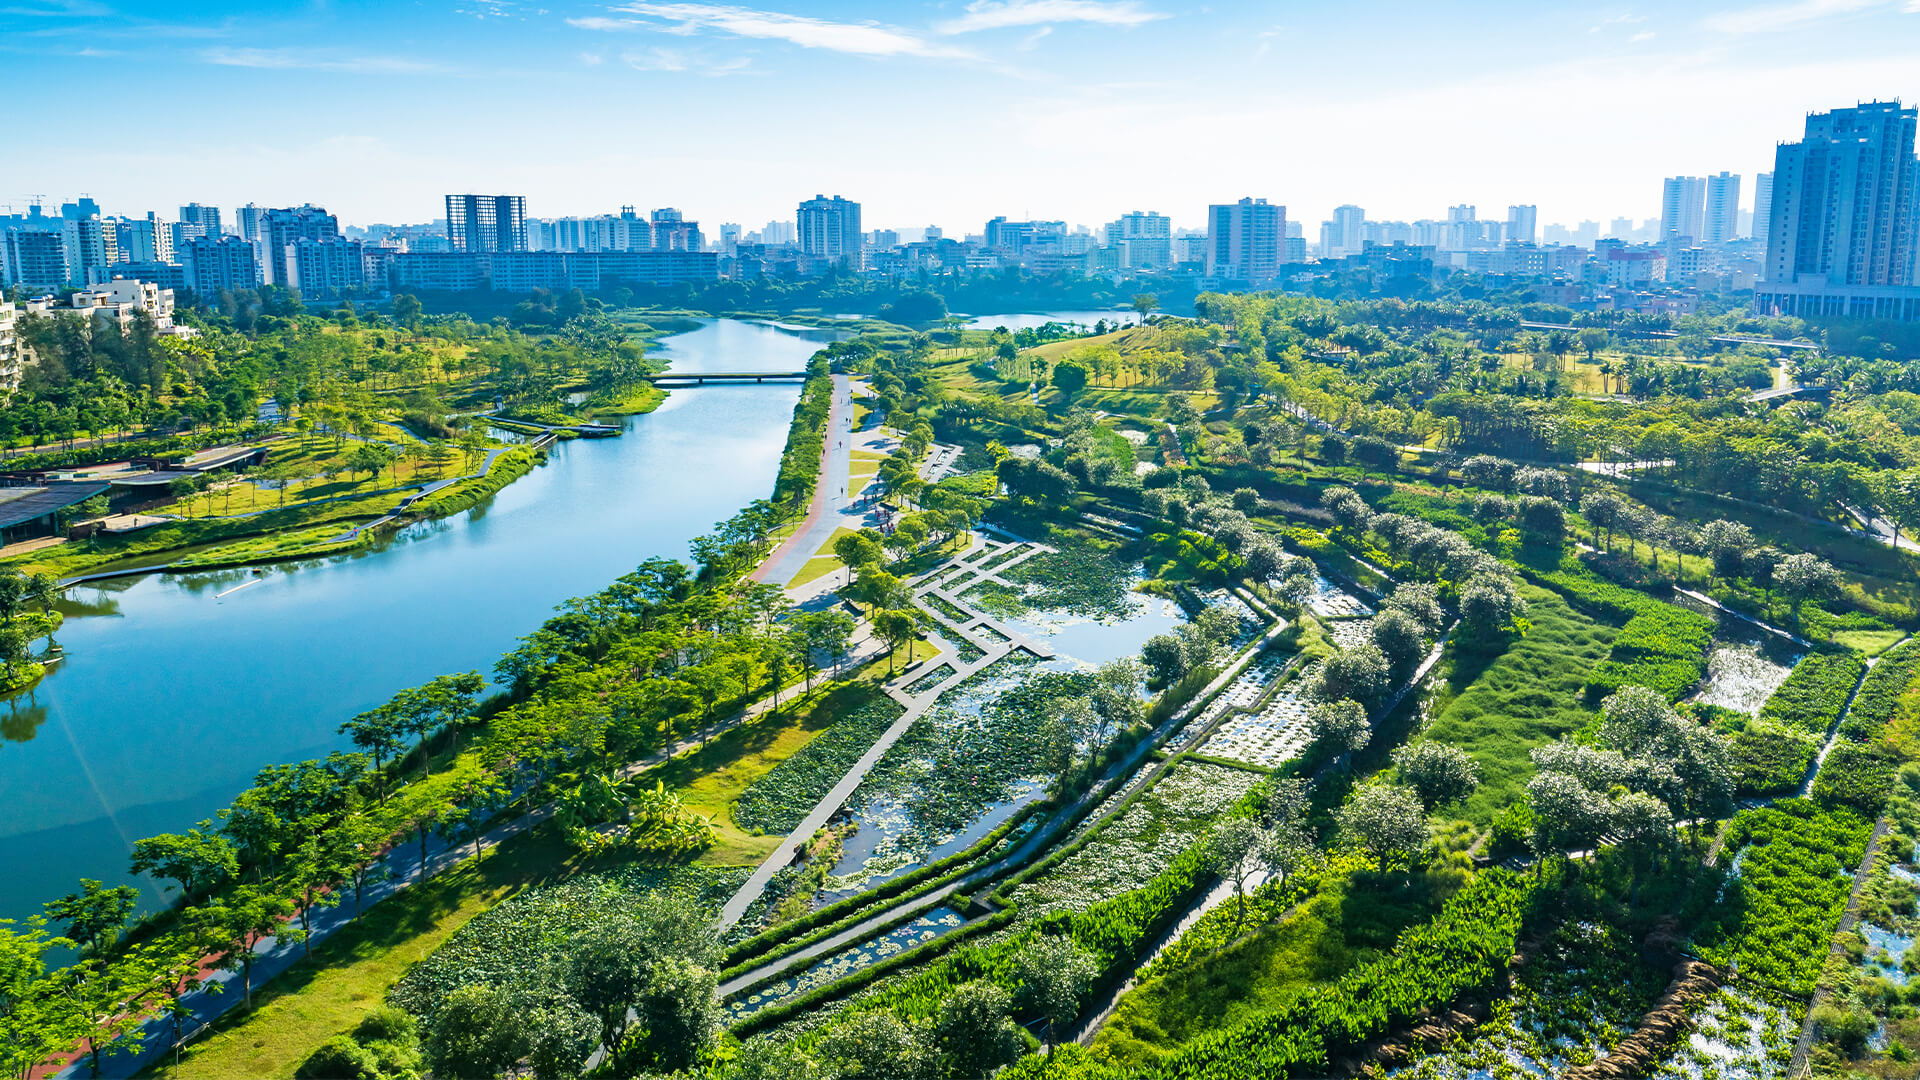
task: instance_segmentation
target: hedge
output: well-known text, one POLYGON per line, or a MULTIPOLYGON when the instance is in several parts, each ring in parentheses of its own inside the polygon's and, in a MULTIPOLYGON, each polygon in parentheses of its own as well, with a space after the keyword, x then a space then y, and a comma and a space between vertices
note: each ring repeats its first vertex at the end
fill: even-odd
POLYGON ((1816 654, 1805 657, 1769 699, 1760 714, 1760 719, 1774 722, 1787 729, 1818 737, 1824 737, 1841 713, 1860 678, 1865 663, 1858 653, 1816 654))
POLYGON ((1818 750, 1818 745, 1814 740, 1776 728, 1751 726, 1736 733, 1732 738, 1731 750, 1738 794, 1744 796, 1778 795, 1798 790, 1818 750))
POLYGON ((1877 747, 1841 742, 1830 751, 1815 780, 1811 794, 1816 801, 1826 804, 1845 804, 1869 814, 1877 814, 1886 802, 1894 778, 1895 760, 1877 747))
POLYGON ((1856 742, 1871 740, 1895 715, 1902 695, 1920 670, 1920 639, 1910 639, 1885 653, 1872 668, 1861 685, 1840 731, 1843 736, 1856 742))

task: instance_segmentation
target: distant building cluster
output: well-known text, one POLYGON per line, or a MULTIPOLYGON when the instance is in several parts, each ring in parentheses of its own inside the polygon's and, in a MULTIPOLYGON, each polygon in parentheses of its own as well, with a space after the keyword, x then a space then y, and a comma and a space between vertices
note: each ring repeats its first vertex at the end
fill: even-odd
MULTIPOLYGON (((1335 276, 1379 289, 1437 281, 1455 273, 1530 278, 1538 296, 1568 306, 1685 314, 1703 290, 1753 290, 1756 311, 1920 319, 1920 165, 1914 157, 1915 109, 1875 102, 1808 116, 1802 139, 1778 145, 1773 171, 1746 179, 1734 173, 1664 178, 1658 218, 1542 225, 1532 203, 1488 212, 1465 202, 1418 221, 1374 220, 1359 205, 1339 205, 1314 237, 1278 203, 1252 196, 1208 206, 1202 229, 1178 229, 1158 210, 1134 210, 1095 228, 1063 221, 993 217, 978 232, 951 238, 939 228, 867 228, 860 203, 836 194, 800 199, 792 221, 770 221, 756 230, 723 222, 711 237, 675 208, 544 219, 529 217, 523 195, 448 194, 442 218, 426 224, 345 228, 323 208, 243 206, 227 222, 217 207, 190 203, 172 220, 103 217, 92 199, 0 218, 0 283, 33 297, 133 281, 202 298, 272 284, 314 300, 377 299, 396 291, 567 290, 848 274, 886 278, 1019 269, 1034 275, 1182 275, 1212 289, 1292 287, 1335 276)), ((0 323, 0 371, 12 334, 0 323)))

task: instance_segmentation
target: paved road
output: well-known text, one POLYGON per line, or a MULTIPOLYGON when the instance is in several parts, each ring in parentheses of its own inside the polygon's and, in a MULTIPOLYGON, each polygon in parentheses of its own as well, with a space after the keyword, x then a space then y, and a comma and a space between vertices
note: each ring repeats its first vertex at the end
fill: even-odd
POLYGON ((753 580, 784 585, 800 574, 807 561, 828 542, 840 525, 849 498, 845 493, 850 469, 853 435, 848 431, 851 421, 851 378, 836 373, 832 377, 833 395, 819 474, 807 516, 800 528, 778 548, 750 575, 753 580))

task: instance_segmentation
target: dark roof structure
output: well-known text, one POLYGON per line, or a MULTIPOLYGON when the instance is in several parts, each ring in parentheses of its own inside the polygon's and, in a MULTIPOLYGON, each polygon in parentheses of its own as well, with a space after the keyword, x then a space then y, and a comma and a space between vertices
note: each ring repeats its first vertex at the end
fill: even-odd
POLYGON ((108 490, 109 484, 98 482, 74 482, 70 483, 52 483, 42 487, 15 489, 0 488, 0 528, 10 528, 60 511, 108 490), (22 493, 9 498, 15 492, 22 493))

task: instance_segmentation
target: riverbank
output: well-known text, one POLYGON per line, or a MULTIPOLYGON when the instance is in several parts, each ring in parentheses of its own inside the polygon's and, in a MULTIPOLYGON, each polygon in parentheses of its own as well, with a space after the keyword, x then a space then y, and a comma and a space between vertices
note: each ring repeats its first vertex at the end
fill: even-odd
POLYGON ((46 573, 68 580, 122 571, 130 573, 180 569, 204 570, 246 566, 345 553, 372 543, 372 533, 351 527, 392 515, 396 527, 465 511, 525 475, 546 458, 544 454, 521 446, 498 451, 490 466, 417 500, 395 514, 395 491, 338 499, 322 500, 244 516, 176 520, 131 533, 100 536, 37 550, 1 563, 27 573, 46 573))

